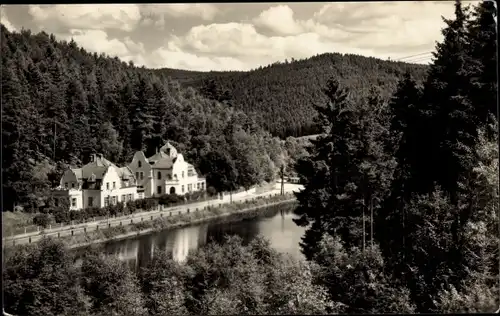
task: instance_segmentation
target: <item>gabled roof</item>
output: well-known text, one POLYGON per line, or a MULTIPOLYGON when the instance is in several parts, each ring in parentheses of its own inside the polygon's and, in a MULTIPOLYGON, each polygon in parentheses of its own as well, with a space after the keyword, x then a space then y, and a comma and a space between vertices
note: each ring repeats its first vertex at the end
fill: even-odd
POLYGON ((88 179, 95 175, 95 179, 102 179, 109 167, 116 167, 119 171, 119 168, 107 159, 99 157, 96 157, 94 161, 89 163, 85 165, 81 168, 75 169, 71 169, 75 174, 79 180, 88 179))
POLYGON ((170 157, 175 158, 178 154, 177 149, 173 146, 167 140, 167 143, 163 146, 160 148, 159 152, 162 152, 167 153, 168 150, 170 153, 170 157))
POLYGON ((122 167, 118 168, 118 173, 120 177, 120 178, 125 179, 135 179, 135 177, 133 173, 129 167, 122 167))
POLYGON ((74 169, 70 169, 75 175, 78 180, 80 180, 82 177, 82 169, 80 168, 76 168, 74 169))
POLYGON ((171 169, 175 161, 175 159, 170 157, 166 157, 155 162, 152 166, 153 168, 160 169, 171 169))
POLYGON ((148 158, 148 161, 154 163, 160 160, 165 158, 169 158, 169 155, 168 155, 162 151, 161 151, 148 158))

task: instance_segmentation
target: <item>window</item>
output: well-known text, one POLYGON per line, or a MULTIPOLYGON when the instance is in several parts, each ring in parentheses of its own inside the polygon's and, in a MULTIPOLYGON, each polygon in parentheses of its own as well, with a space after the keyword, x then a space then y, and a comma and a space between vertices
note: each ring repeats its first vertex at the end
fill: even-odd
POLYGON ((117 183, 113 182, 113 189, 116 189, 116 184, 117 183))
POLYGON ((126 195, 122 195, 121 197, 121 201, 124 202, 126 201, 126 195))
POLYGON ((133 195, 131 194, 128 195, 128 200, 131 201, 133 200, 133 195))
POLYGON ((117 196, 113 196, 112 199, 112 204, 115 205, 117 204, 117 196))
POLYGON ((182 178, 184 178, 184 171, 182 171, 182 178))
POLYGON ((201 189, 200 188, 200 183, 197 183, 197 190, 201 189))
POLYGON ((157 179, 160 180, 161 178, 161 173, 159 170, 157 174, 157 179))
POLYGON ((140 161, 138 161, 138 168, 141 168, 142 166, 142 162, 140 161))
POLYGON ((181 192, 184 193, 184 185, 182 185, 181 188, 181 192))
POLYGON ((88 197, 88 207, 92 207, 93 205, 93 197, 88 197))
POLYGON ((68 183, 65 183, 64 185, 67 190, 68 187, 68 183))
POLYGON ((204 189, 204 184, 206 183, 202 182, 201 184, 201 188, 204 189))
POLYGON ((139 172, 136 172, 136 179, 139 179, 139 172))
POLYGON ((191 192, 192 190, 192 184, 188 184, 188 191, 191 192))
POLYGON ((140 172, 140 180, 143 180, 144 176, 144 173, 142 172, 140 172))
POLYGON ((75 183, 73 181, 71 184, 72 188, 75 188, 75 183))
POLYGON ((161 194, 162 189, 161 186, 157 186, 157 194, 161 194))
POLYGON ((76 202, 77 204, 76 199, 77 198, 73 198, 72 197, 71 202, 72 207, 76 207, 76 202))
POLYGON ((169 174, 167 174, 167 180, 172 180, 172 176, 169 174))
POLYGON ((106 196, 104 200, 104 204, 105 208, 107 206, 109 206, 109 196, 107 198, 106 196))
POLYGON ((106 189, 109 190, 109 182, 107 182, 106 185, 106 189))

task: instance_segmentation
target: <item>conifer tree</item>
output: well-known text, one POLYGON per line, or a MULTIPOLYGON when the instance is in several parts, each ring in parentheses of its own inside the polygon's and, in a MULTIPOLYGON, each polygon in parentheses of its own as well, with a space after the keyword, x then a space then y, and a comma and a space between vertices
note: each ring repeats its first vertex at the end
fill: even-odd
MULTIPOLYGON (((497 9, 493 1, 483 1, 475 6, 470 20, 467 26, 469 46, 469 68, 471 72, 471 100, 474 104, 477 115, 478 124, 488 126, 495 126, 492 122, 493 117, 497 117, 497 92, 498 88, 497 67, 497 23, 495 20, 497 16, 497 9), (491 123, 485 125, 484 122, 491 123)), ((488 130, 488 136, 490 139, 494 138, 493 133, 497 133, 497 131, 488 130)))
POLYGON ((310 156, 300 161, 297 166, 297 171, 301 180, 305 186, 304 190, 296 194, 299 204, 295 213, 301 217, 294 221, 300 226, 306 226, 312 224, 307 230, 302 240, 301 246, 306 257, 310 260, 317 249, 318 245, 324 233, 339 234, 344 242, 359 244, 362 234, 361 221, 362 211, 360 207, 362 203, 355 194, 357 189, 352 176, 356 173, 357 163, 356 154, 362 144, 356 137, 360 134, 359 119, 356 115, 355 108, 350 99, 346 90, 341 88, 338 82, 332 79, 328 81, 327 86, 324 91, 329 100, 326 106, 316 106, 323 124, 323 131, 324 135, 313 141, 313 145, 310 149, 310 156))
POLYGON ((458 202, 459 184, 478 161, 472 148, 477 141, 479 127, 475 118, 475 109, 468 95, 472 75, 468 69, 468 64, 467 28, 468 8, 463 8, 461 2, 457 1, 455 5, 455 19, 443 19, 447 25, 443 30, 444 41, 437 44, 435 56, 424 89, 424 100, 431 115, 427 124, 432 132, 428 152, 434 163, 434 168, 428 170, 434 174, 433 180, 440 185, 443 191, 450 196, 452 204, 458 202))

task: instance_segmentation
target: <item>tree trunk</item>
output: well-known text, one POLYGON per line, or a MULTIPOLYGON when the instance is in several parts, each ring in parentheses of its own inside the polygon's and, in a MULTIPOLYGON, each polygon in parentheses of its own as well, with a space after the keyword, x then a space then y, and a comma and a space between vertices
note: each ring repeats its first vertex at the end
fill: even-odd
POLYGON ((373 199, 374 198, 370 197, 370 230, 370 237, 371 247, 373 248, 373 215, 373 199))
POLYGON ((362 222, 363 231, 362 232, 362 250, 364 254, 365 252, 365 246, 366 242, 365 233, 366 230, 365 225, 365 206, 363 205, 362 222))

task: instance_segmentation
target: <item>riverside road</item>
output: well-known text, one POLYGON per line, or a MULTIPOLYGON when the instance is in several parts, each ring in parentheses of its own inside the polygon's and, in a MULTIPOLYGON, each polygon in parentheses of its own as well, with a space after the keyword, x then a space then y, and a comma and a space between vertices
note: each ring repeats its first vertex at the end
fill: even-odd
MULTIPOLYGON (((18 245, 36 242, 44 236, 62 237, 81 234, 87 232, 113 227, 124 226, 145 221, 149 221, 163 217, 176 216, 190 212, 202 211, 206 206, 219 206, 219 204, 228 204, 230 200, 229 194, 220 199, 209 200, 197 203, 192 203, 180 206, 160 208, 158 209, 136 213, 129 215, 112 218, 79 224, 55 227, 41 231, 15 235, 3 238, 3 245, 18 245)), ((232 194, 232 202, 242 202, 246 200, 252 200, 259 197, 266 197, 280 193, 280 186, 276 185, 275 189, 260 193, 257 193, 255 189, 232 194)), ((284 187, 285 192, 299 191, 304 186, 296 184, 286 183, 284 187)))

